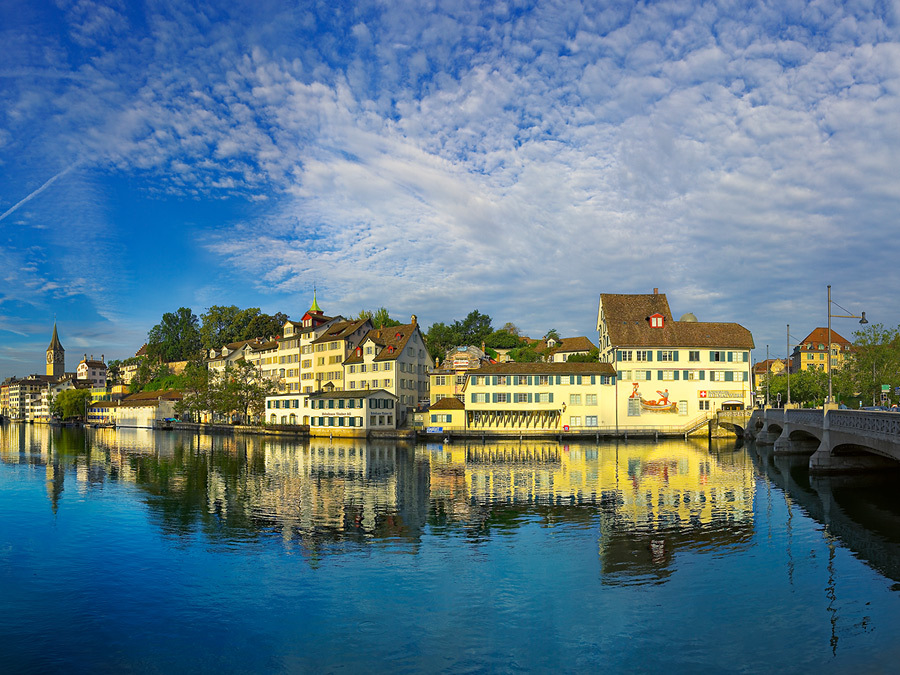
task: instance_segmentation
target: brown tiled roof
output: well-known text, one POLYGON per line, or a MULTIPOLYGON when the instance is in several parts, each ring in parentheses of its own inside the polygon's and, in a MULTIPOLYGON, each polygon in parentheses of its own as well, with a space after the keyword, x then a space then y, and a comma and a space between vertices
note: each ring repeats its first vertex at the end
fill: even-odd
MULTIPOLYGON (((817 327, 800 343, 801 350, 805 349, 805 344, 810 343, 827 345, 828 341, 828 327, 817 327)), ((832 344, 838 344, 844 346, 852 346, 852 343, 832 329, 831 332, 831 340, 832 344)))
POLYGON ((537 351, 549 351, 549 353, 570 352, 588 352, 596 347, 589 338, 582 336, 577 337, 562 338, 551 348, 547 348, 547 340, 540 341, 540 346, 537 351))
POLYGON ((84 360, 80 363, 83 363, 90 368, 94 368, 98 369, 102 368, 106 368, 106 364, 102 361, 87 359, 89 360, 84 360))
POLYGON ((465 405, 455 397, 444 397, 430 406, 430 410, 465 410, 465 405))
POLYGON ((665 294, 628 295, 620 294, 601 294, 601 304, 613 347, 728 347, 742 349, 752 349, 754 345, 750 331, 737 323, 673 321, 665 294), (651 328, 648 318, 657 313, 664 317, 664 328, 651 328))
MULTIPOLYGON (((375 357, 374 361, 386 361, 398 359, 410 338, 418 328, 418 323, 411 323, 402 325, 370 330, 359 344, 363 345, 370 339, 380 350, 375 357)), ((345 360, 344 364, 364 363, 363 355, 357 355, 356 350, 345 360)))
POLYGON ((345 339, 356 331, 366 323, 369 319, 359 319, 351 321, 343 321, 336 323, 331 326, 318 338, 312 341, 313 344, 345 339))
POLYGON ((615 375, 616 371, 613 365, 609 363, 592 362, 586 363, 574 363, 570 362, 554 363, 536 362, 538 363, 501 363, 486 365, 478 369, 467 371, 467 375, 506 374, 555 374, 562 375, 566 374, 587 375, 615 375))

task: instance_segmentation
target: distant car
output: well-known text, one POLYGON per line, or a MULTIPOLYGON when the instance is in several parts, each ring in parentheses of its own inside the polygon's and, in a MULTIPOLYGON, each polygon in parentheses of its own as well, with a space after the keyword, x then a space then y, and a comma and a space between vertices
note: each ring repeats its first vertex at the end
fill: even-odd
POLYGON ((891 409, 886 406, 865 406, 860 409, 866 411, 890 411, 891 409))

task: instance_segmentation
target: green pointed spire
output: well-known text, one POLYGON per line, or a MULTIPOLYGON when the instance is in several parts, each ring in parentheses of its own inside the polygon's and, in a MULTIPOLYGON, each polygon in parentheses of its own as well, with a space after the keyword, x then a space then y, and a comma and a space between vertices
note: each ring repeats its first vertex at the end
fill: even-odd
POLYGON ((322 309, 320 307, 317 302, 316 294, 316 290, 314 286, 314 296, 312 304, 309 310, 310 313, 322 313, 322 309))

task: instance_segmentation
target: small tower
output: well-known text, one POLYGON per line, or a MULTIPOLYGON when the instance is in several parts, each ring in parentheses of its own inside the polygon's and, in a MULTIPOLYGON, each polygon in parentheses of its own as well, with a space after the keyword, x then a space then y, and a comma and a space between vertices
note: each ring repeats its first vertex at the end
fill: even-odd
POLYGON ((57 330, 56 322, 54 322, 53 332, 51 342, 46 351, 46 359, 47 363, 46 370, 46 375, 53 377, 55 379, 61 378, 65 373, 65 351, 59 340, 57 330))
POLYGON ((314 296, 312 304, 309 310, 309 314, 323 314, 322 310, 318 304, 316 294, 316 290, 314 287, 314 296))

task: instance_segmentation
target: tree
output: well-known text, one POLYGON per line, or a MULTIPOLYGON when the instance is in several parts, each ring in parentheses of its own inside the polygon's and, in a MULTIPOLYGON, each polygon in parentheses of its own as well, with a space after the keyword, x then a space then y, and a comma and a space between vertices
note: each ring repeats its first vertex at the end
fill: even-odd
POLYGON ((897 376, 900 371, 900 326, 896 329, 889 329, 880 324, 871 324, 856 332, 852 356, 845 363, 845 368, 849 371, 855 394, 865 403, 880 401, 882 384, 900 384, 897 380, 897 376))
POLYGON ((87 406, 91 403, 91 392, 87 389, 71 389, 60 392, 58 396, 53 399, 50 406, 51 413, 61 419, 84 418, 87 406))
POLYGON ((554 328, 552 328, 545 334, 544 339, 546 341, 554 340, 560 343, 561 339, 559 332, 554 328))
POLYGON ((595 362, 599 362, 599 349, 595 347, 590 350, 588 354, 572 354, 567 358, 567 362, 575 363, 576 362, 586 363, 595 362))
POLYGON ((506 322, 503 326, 501 330, 515 336, 520 336, 520 330, 515 324, 511 322, 506 322))
POLYGON ((384 327, 389 327, 402 325, 401 322, 390 318, 388 310, 384 307, 380 307, 374 311, 368 310, 361 310, 357 318, 359 320, 367 319, 371 320, 374 328, 377 329, 384 327))
POLYGON ((176 411, 184 418, 200 421, 200 416, 203 412, 212 411, 214 407, 210 386, 210 373, 202 360, 196 359, 187 364, 182 375, 183 381, 183 399, 175 404, 176 411))
POLYGON ((440 322, 431 325, 425 337, 427 348, 431 356, 434 360, 443 359, 447 352, 450 348, 459 344, 457 340, 457 335, 452 327, 440 322))
POLYGON ((452 325, 448 326, 443 323, 436 323, 431 326, 426 334, 426 342, 430 355, 436 360, 443 357, 449 349, 455 346, 471 345, 479 347, 492 334, 491 317, 476 310, 472 310, 463 321, 456 320, 452 325))
POLYGON ((523 345, 523 340, 517 336, 503 329, 492 332, 484 341, 487 348, 500 349, 512 349, 523 345))
POLYGON ((164 313, 161 322, 153 327, 148 334, 147 349, 148 356, 154 360, 166 362, 187 360, 198 354, 202 349, 197 316, 188 308, 182 307, 173 313, 164 313))
POLYGON ((265 410, 265 398, 275 392, 277 388, 276 383, 262 376, 254 365, 241 358, 234 362, 226 364, 225 369, 214 377, 210 383, 210 401, 215 412, 227 416, 236 413, 243 422, 249 422, 253 416, 260 416, 265 410))
POLYGON ((263 314, 259 308, 241 309, 235 305, 227 306, 214 305, 201 315, 201 324, 199 330, 203 350, 215 349, 227 344, 258 338, 266 338, 280 335, 284 324, 289 316, 280 312, 273 315, 263 314))
POLYGON ((541 359, 541 355, 535 348, 533 344, 527 343, 520 347, 512 350, 508 354, 509 358, 514 362, 527 363, 539 362, 541 359))

